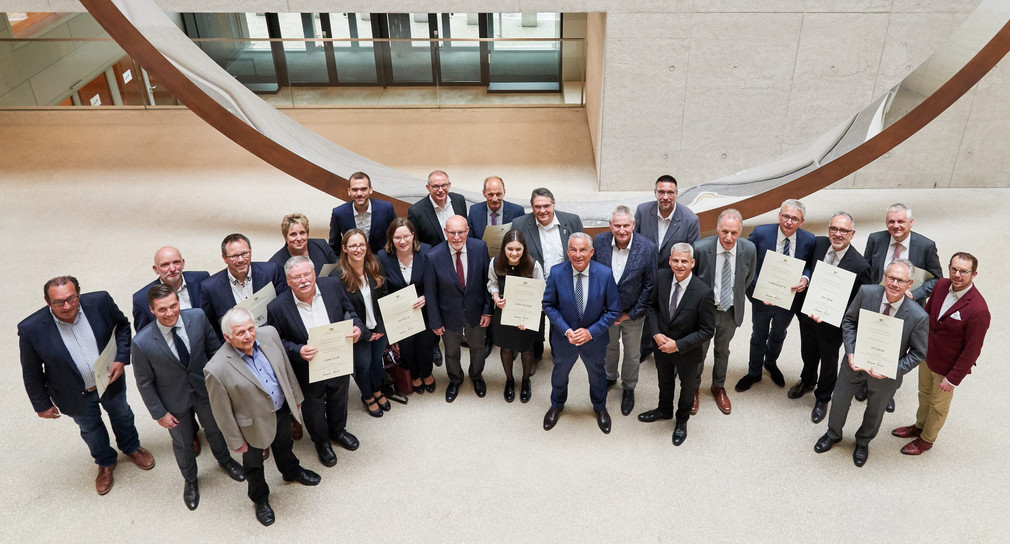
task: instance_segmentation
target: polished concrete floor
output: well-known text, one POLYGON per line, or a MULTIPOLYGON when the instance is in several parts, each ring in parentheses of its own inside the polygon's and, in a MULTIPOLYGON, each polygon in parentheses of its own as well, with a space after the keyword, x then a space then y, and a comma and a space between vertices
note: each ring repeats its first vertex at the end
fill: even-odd
MULTIPOLYGON (((569 402, 556 429, 544 433, 540 423, 549 403, 549 359, 535 376, 532 402, 507 404, 500 396, 504 377, 495 352, 486 365, 489 396, 478 400, 467 383, 455 404, 444 403, 445 369, 437 368, 438 394, 414 396, 378 421, 351 400, 348 429, 363 442, 358 452, 339 451, 337 467, 322 468, 306 438, 294 447, 305 466, 322 474, 323 482, 313 489, 284 483, 269 462, 267 471, 277 522, 267 529, 257 525, 243 485, 230 480, 205 452, 199 459, 202 497, 199 509, 189 513, 181 501, 182 484, 166 433, 148 415, 128 370, 129 396, 143 445, 156 455, 157 467, 143 473, 121 456, 113 491, 100 498, 94 491, 95 468, 71 419, 39 420, 31 409, 18 372, 17 322, 43 305, 40 285, 55 274, 76 274, 85 291, 108 290, 127 313, 131 293, 150 280, 152 253, 166 243, 180 247, 190 270, 219 270, 218 243, 228 232, 242 231, 252 239, 255 259, 266 260, 281 244, 279 218, 297 209, 311 217, 314 236, 325 236, 329 210, 340 202, 275 171, 182 112, 66 113, 52 114, 0 113, 0 209, 2 272, 10 287, 0 322, 0 353, 11 378, 2 382, 0 542, 132 541, 175 542, 269 541, 454 542, 825 542, 931 540, 939 542, 1003 542, 1008 526, 1010 475, 1005 466, 1007 369, 998 354, 1010 348, 1003 328, 1010 296, 1001 288, 1010 247, 1002 233, 1010 190, 831 190, 807 197, 807 229, 822 235, 834 210, 849 210, 857 219, 856 247, 861 250, 868 234, 883 227, 883 208, 897 200, 913 206, 916 230, 936 240, 943 261, 957 249, 975 252, 981 262, 977 284, 993 312, 993 323, 978 366, 957 391, 949 419, 934 448, 919 458, 899 454, 904 441, 890 436, 889 429, 912 422, 916 405, 914 376, 896 393, 897 412, 887 415, 864 468, 851 464, 852 436, 862 406, 853 406, 843 442, 822 456, 811 448, 826 426, 808 421, 813 399, 793 401, 766 379, 745 394, 730 393, 734 413, 722 416, 703 386, 701 412, 690 421, 684 446, 671 446, 672 422, 645 424, 619 414, 619 390, 611 391, 612 434, 602 435, 593 418, 584 368, 573 370, 569 402)), ((595 180, 587 136, 564 124, 564 116, 537 129, 563 131, 571 147, 519 146, 525 132, 520 123, 503 124, 486 143, 501 151, 496 163, 423 136, 443 130, 437 115, 426 128, 412 121, 375 156, 400 156, 397 166, 420 176, 433 166, 414 157, 437 161, 471 189, 485 174, 501 173, 524 188, 544 184, 572 197, 589 198, 595 180)), ((635 414, 655 406, 657 391, 655 366, 643 364, 635 414)), ((734 339, 728 382, 733 383, 745 372, 749 322, 734 339)), ((780 364, 790 384, 800 373, 796 324, 792 326, 780 364)), ((648 193, 627 194, 629 205, 648 198, 648 193)), ((747 227, 772 220, 768 214, 747 221, 747 227)), ((315 125, 327 125, 326 115, 315 115, 315 125)))

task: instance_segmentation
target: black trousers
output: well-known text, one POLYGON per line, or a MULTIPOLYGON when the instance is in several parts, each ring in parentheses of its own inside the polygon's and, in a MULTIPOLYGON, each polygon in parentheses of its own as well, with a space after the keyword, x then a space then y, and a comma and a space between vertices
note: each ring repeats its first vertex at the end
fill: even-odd
POLYGON ((698 362, 696 357, 688 359, 677 353, 673 354, 666 354, 658 350, 654 353, 659 383, 659 399, 658 408, 664 416, 673 415, 677 422, 685 422, 689 419, 695 391, 698 387, 699 379, 698 380, 699 369, 703 362, 698 362), (679 373, 681 390, 676 412, 673 414, 673 402, 675 394, 675 383, 679 373))
POLYGON ((827 323, 818 323, 804 315, 798 316, 801 339, 801 356, 803 363, 801 379, 805 385, 816 385, 814 393, 817 402, 826 403, 830 401, 835 385, 838 373, 839 363, 839 353, 843 342, 842 329, 827 323))
MULTIPOLYGON (((276 466, 284 478, 290 480, 296 478, 302 469, 298 460, 292 450, 292 444, 291 425, 292 415, 287 403, 276 412, 277 424, 277 430, 274 440, 270 446, 276 466)), ((243 465, 248 486, 248 497, 257 504, 267 501, 269 496, 269 487, 265 481, 263 461, 263 450, 249 445, 247 450, 243 455, 243 465)))
POLYGON ((345 429, 347 418, 347 404, 350 376, 345 375, 318 382, 301 384, 305 398, 302 404, 302 413, 306 428, 312 441, 316 443, 328 443, 331 436, 345 429))

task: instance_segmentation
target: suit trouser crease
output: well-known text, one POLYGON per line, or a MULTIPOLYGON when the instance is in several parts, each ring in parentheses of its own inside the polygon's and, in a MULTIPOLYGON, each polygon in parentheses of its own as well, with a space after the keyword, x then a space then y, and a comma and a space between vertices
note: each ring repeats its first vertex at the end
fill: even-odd
POLYGON ((656 356, 657 373, 659 380, 659 394, 658 409, 664 416, 673 415, 678 422, 685 422, 689 419, 691 410, 693 406, 694 395, 699 383, 697 367, 703 366, 695 362, 689 362, 678 354, 667 354, 657 351, 656 356), (673 410, 673 403, 675 395, 675 384, 678 374, 681 388, 676 411, 673 410))
MULTIPOLYGON (((296 478, 302 469, 298 460, 292 450, 292 442, 291 427, 292 415, 289 407, 286 403, 280 410, 275 413, 277 422, 277 430, 273 441, 270 446, 276 466, 285 479, 292 480, 296 478)), ((265 480, 264 469, 263 449, 250 446, 243 455, 243 464, 248 485, 248 497, 257 504, 267 501, 269 496, 269 487, 265 480)))
POLYGON ((862 422, 854 435, 857 445, 866 445, 877 435, 888 403, 900 384, 896 380, 871 378, 866 371, 856 372, 846 363, 841 365, 833 396, 833 401, 828 416, 828 437, 836 441, 841 439, 842 432, 856 389, 863 385, 867 385, 867 397, 862 422))
MULTIPOLYGON (((553 407, 563 407, 567 401, 569 380, 571 371, 576 361, 581 357, 588 374, 590 390, 590 398, 595 410, 601 411, 606 409, 606 388, 605 349, 580 349, 570 354, 566 352, 565 354, 554 353, 554 362, 551 379, 552 386, 551 401, 553 407)), ((555 339, 551 336, 554 342, 568 341, 563 339, 555 339)))
POLYGON ((801 356, 803 363, 801 379, 805 385, 816 385, 814 393, 817 402, 828 403, 831 399, 838 373, 839 354, 843 341, 842 329, 826 323, 817 323, 806 316, 799 316, 799 324, 801 339, 801 356))
POLYGON ((634 320, 629 319, 619 324, 612 325, 608 331, 610 339, 607 348, 605 360, 606 378, 610 380, 615 380, 620 376, 624 390, 634 390, 638 381, 641 353, 641 339, 643 332, 645 317, 634 320), (618 376, 618 365, 619 359, 621 363, 620 373, 618 376), (620 356, 623 346, 623 357, 620 356))
MULTIPOLYGON (((737 328, 732 308, 726 311, 715 310, 716 326, 713 338, 702 343, 702 352, 707 355, 710 344, 713 344, 712 387, 724 388, 727 373, 730 351, 730 344, 735 335, 737 328)), ((697 379, 699 388, 705 364, 698 365, 697 379)))
POLYGON ((306 429, 312 441, 318 444, 324 444, 329 443, 330 436, 345 430, 347 418, 347 404, 350 376, 341 376, 314 383, 301 384, 304 397, 301 410, 306 429))
POLYGON ((484 339, 485 335, 485 328, 478 326, 470 326, 465 324, 462 332, 452 331, 446 328, 442 336, 445 343, 444 363, 450 383, 458 385, 464 381, 464 375, 461 362, 461 346, 464 336, 468 344, 469 358, 468 374, 471 380, 481 379, 485 363, 484 355, 485 351, 484 339))
POLYGON ((193 404, 190 408, 180 413, 172 413, 178 420, 178 424, 169 431, 172 441, 173 452, 183 478, 187 481, 196 481, 198 473, 197 462, 193 442, 195 430, 193 415, 197 416, 204 429, 205 436, 215 458, 220 465, 232 459, 227 444, 214 419, 209 400, 192 395, 193 404))

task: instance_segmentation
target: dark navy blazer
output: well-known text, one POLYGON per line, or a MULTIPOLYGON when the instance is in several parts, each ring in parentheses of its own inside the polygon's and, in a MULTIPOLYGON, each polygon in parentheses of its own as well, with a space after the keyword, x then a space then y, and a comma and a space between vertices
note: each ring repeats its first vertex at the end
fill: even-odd
MULTIPOLYGON (((482 240, 487 224, 488 207, 486 201, 473 204, 470 208, 467 219, 470 230, 469 236, 482 240)), ((500 212, 502 216, 499 220, 499 225, 509 223, 515 219, 525 215, 525 209, 521 206, 504 200, 500 212)))
MULTIPOLYGON (((221 338, 220 320, 226 312, 236 305, 235 298, 228 277, 228 269, 226 268, 203 281, 201 285, 204 293, 203 309, 219 337, 221 338)), ((253 262, 250 267, 250 273, 253 283, 253 293, 257 292, 268 284, 272 282, 278 296, 287 289, 287 283, 283 274, 273 263, 253 262)))
POLYGON ((491 296, 487 289, 487 276, 490 260, 487 253, 487 245, 481 240, 466 238, 467 264, 467 278, 465 290, 460 286, 453 257, 447 242, 442 243, 435 247, 428 253, 424 276, 424 292, 430 328, 434 330, 442 327, 455 332, 463 332, 465 322, 471 327, 478 327, 481 315, 491 315, 491 296))
MULTIPOLYGON (((134 294, 132 298, 133 302, 132 313, 134 321, 134 329, 138 332, 155 319, 150 310, 150 306, 147 297, 149 290, 160 282, 160 278, 148 284, 134 294)), ((209 277, 209 273, 204 271, 184 271, 183 276, 187 286, 187 290, 190 298, 191 308, 201 309, 203 301, 201 282, 209 277)))
MULTIPOLYGON (((396 213, 392 204, 382 200, 370 199, 372 210, 371 223, 368 242, 374 254, 385 246, 387 240, 386 233, 389 226, 396 217, 396 213)), ((354 218, 353 202, 349 201, 333 209, 331 217, 329 239, 329 245, 336 254, 341 254, 341 243, 343 234, 352 229, 357 228, 354 218)))
MULTIPOLYGON (((635 320, 645 316, 655 281, 657 269, 655 265, 657 258, 657 246, 643 235, 637 235, 632 237, 629 255, 621 279, 617 282, 622 312, 627 313, 630 319, 635 320)), ((613 247, 612 243, 614 238, 612 232, 604 232, 595 236, 593 240, 594 251, 593 260, 612 268, 613 247)))

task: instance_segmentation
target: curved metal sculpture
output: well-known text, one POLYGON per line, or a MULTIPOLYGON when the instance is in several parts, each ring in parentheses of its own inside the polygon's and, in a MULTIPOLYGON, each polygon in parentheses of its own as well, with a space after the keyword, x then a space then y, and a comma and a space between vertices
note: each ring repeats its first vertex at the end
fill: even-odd
MULTIPOLYGON (((280 170, 339 199, 346 195, 347 175, 358 170, 368 171, 376 187, 383 189, 375 195, 393 202, 398 214, 405 215, 410 202, 424 195, 420 180, 349 151, 317 135, 265 103, 204 54, 168 18, 152 0, 80 0, 83 5, 124 50, 148 70, 185 105, 221 133, 280 170)), ((986 0, 959 31, 962 36, 985 36, 977 27, 1001 26, 984 45, 972 46, 969 39, 957 43, 959 54, 939 65, 960 67, 953 75, 932 79, 945 82, 934 90, 918 90, 916 99, 907 104, 894 99, 902 92, 904 82, 869 107, 803 148, 761 167, 685 189, 680 198, 698 212, 704 230, 713 229, 719 212, 733 206, 748 218, 776 208, 785 198, 801 198, 848 176, 908 139, 965 94, 1010 51, 1010 8, 1004 0, 986 0)), ((566 208, 590 220, 604 220, 618 200, 566 203, 566 208)), ((478 192, 459 190, 470 202, 482 199, 478 192)), ((928 59, 918 70, 930 67, 928 59)))

